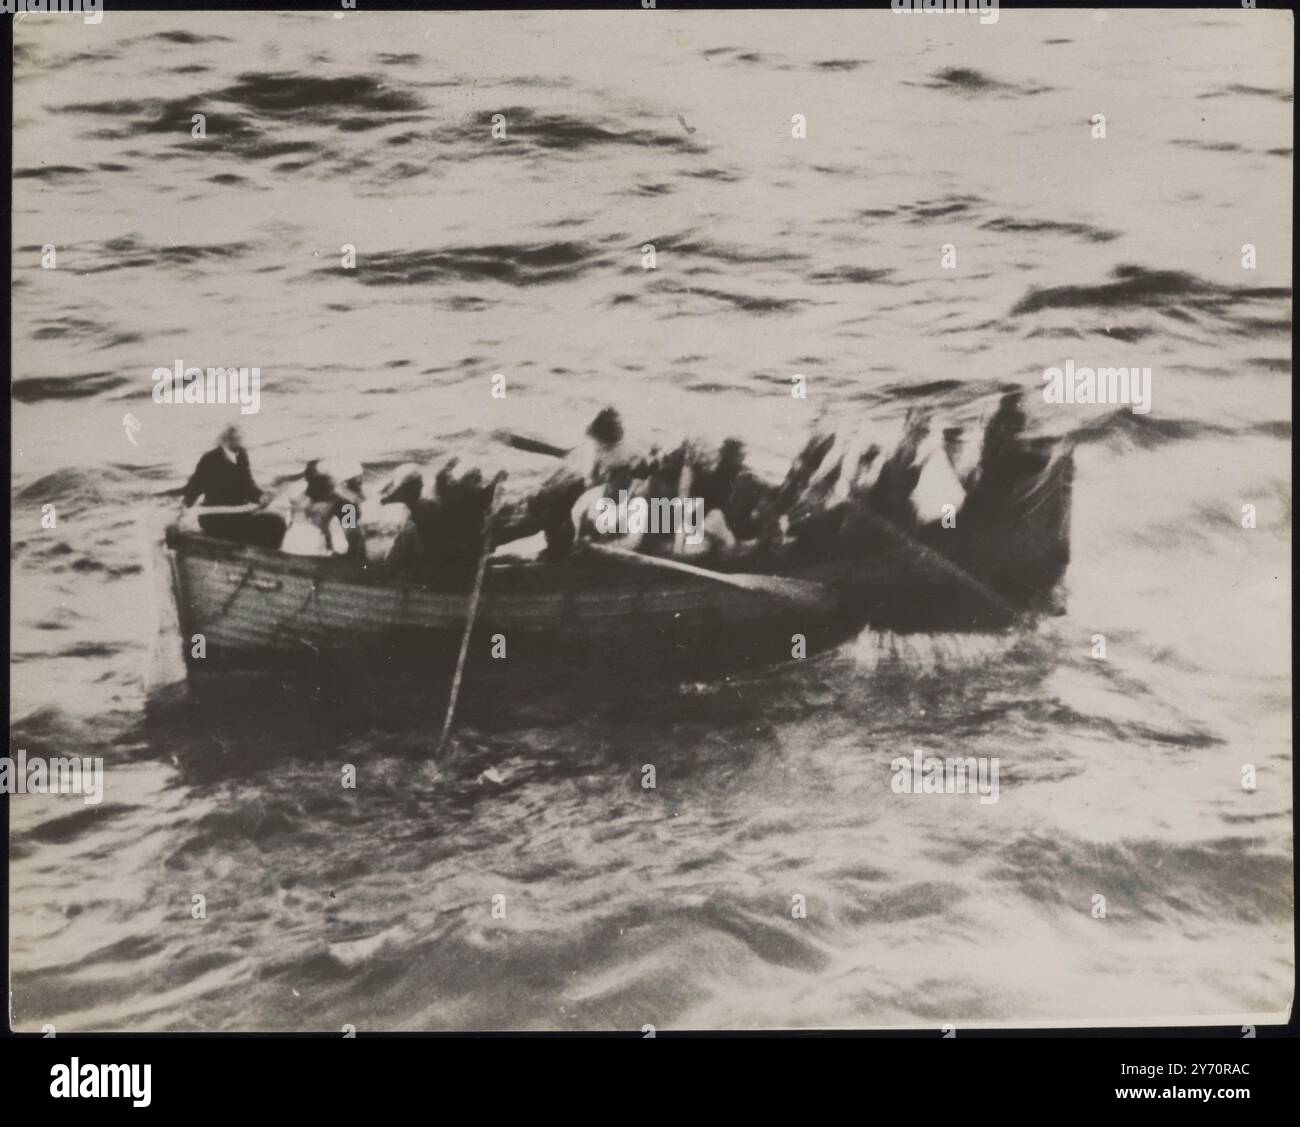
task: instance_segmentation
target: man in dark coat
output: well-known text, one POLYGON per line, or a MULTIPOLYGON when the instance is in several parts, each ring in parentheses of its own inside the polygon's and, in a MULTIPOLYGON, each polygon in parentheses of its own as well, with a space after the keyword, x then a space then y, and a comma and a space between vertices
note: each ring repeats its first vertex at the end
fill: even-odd
MULTIPOLYGON (((240 429, 230 424, 221 433, 216 446, 201 457, 185 488, 182 508, 189 510, 201 499, 205 506, 234 506, 263 503, 266 499, 254 480, 240 429)), ((283 519, 271 513, 202 515, 198 517, 199 526, 207 535, 267 547, 278 547, 284 531, 283 519)))

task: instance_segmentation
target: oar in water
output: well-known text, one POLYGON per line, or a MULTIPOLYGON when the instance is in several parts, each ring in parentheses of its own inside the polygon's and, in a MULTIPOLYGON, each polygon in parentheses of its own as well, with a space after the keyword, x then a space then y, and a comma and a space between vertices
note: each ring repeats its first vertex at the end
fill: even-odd
POLYGON ((993 605, 1013 620, 1019 619, 1025 612, 983 581, 936 550, 927 546, 886 518, 864 506, 857 507, 857 514, 864 518, 872 527, 892 538, 919 557, 942 570, 993 605))
POLYGON ((581 551, 588 551, 604 557, 654 570, 686 575, 753 593, 761 594, 811 609, 825 610, 832 604, 831 593, 819 583, 783 577, 745 573, 725 573, 666 558, 646 555, 624 548, 587 541, 581 551))
POLYGON ((467 617, 442 729, 435 751, 435 758, 441 757, 450 735, 472 634, 481 597, 488 561, 493 549, 493 517, 497 510, 494 498, 498 486, 507 475, 503 470, 491 482, 489 495, 492 499, 485 524, 484 536, 471 596, 467 611, 467 617))

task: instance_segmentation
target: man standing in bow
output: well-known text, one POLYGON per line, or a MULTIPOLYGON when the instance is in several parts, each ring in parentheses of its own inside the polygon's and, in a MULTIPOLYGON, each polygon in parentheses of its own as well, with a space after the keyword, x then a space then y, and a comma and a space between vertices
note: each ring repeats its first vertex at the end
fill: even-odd
MULTIPOLYGON (((182 522, 186 521, 197 502, 203 501, 201 508, 263 505, 267 499, 254 481, 240 428, 233 424, 222 429, 216 446, 201 457, 185 488, 182 501, 182 522)), ((284 521, 274 514, 250 511, 245 513, 198 514, 198 525, 207 535, 267 547, 277 547, 284 532, 284 521)))

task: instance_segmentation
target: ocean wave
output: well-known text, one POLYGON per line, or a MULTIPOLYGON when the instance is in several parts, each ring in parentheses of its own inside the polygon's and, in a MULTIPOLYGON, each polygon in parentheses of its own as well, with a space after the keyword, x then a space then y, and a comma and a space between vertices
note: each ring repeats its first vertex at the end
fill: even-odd
POLYGON ((927 86, 932 89, 979 95, 1012 96, 1029 96, 1049 92, 1053 87, 1036 83, 1019 83, 993 78, 984 72, 972 67, 949 66, 934 72, 927 86))
POLYGON ((444 141, 455 143, 463 157, 511 155, 522 149, 543 152, 559 151, 576 154, 595 147, 624 146, 692 153, 705 152, 704 146, 683 133, 658 131, 646 128, 623 128, 594 119, 538 110, 524 105, 510 105, 493 112, 505 118, 505 136, 494 141, 491 137, 491 120, 487 117, 464 122, 444 132, 444 141))
POLYGON ((1186 271, 1153 269, 1126 263, 1111 270, 1112 281, 1098 284, 1078 284, 1030 289, 1011 310, 1011 316, 1017 316, 1052 309, 1114 308, 1153 307, 1161 310, 1186 308, 1221 315, 1245 302, 1283 299, 1291 297, 1291 289, 1281 287, 1230 287, 1206 281, 1186 271))
POLYGON ((605 261, 603 253, 586 243, 562 242, 548 244, 471 246, 432 250, 373 252, 366 255, 349 275, 365 286, 414 285, 456 281, 495 281, 514 286, 522 286, 572 281, 605 261))

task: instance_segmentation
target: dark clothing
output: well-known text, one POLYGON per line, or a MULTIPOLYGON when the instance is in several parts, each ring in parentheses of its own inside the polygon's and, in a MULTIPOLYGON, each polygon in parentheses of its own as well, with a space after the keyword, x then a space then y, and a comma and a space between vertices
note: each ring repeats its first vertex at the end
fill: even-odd
POLYGON ((484 549, 487 516, 490 508, 492 488, 481 483, 459 483, 448 478, 443 480, 441 498, 402 497, 408 508, 408 518, 386 557, 387 563, 401 567, 434 568, 445 571, 475 568, 484 549))
POLYGON ((346 558, 363 563, 366 559, 365 538, 361 523, 361 511, 359 501, 335 493, 332 498, 333 504, 333 517, 338 519, 344 532, 348 547, 346 558))
POLYGON ((576 535, 571 516, 571 510, 588 487, 583 479, 564 467, 551 475, 533 495, 501 509, 493 533, 493 546, 545 531, 547 545, 545 559, 552 560, 562 559, 571 547, 576 535))
POLYGON ((779 542, 782 537, 776 505, 777 490, 761 481, 750 470, 744 470, 737 475, 730 493, 721 507, 728 526, 739 541, 757 540, 765 544, 779 542))
MULTIPOLYGON (((220 506, 256 503, 261 500, 261 491, 253 479, 247 453, 241 450, 232 463, 223 448, 217 447, 205 453, 200 459, 185 488, 183 504, 189 508, 201 499, 208 505, 220 506)), ((284 532, 284 520, 273 514, 265 513, 201 515, 198 523, 205 533, 214 537, 271 548, 278 547, 284 532)))
POLYGON ((809 484, 835 443, 836 435, 832 433, 827 435, 814 434, 796 456, 776 497, 776 506, 778 513, 789 513, 803 496, 809 484))
POLYGON ((484 548, 487 516, 491 501, 487 491, 470 489, 439 500, 433 536, 421 528, 421 539, 425 562, 436 567, 454 568, 464 566, 474 567, 484 548))
POLYGON ((1021 406, 1021 393, 1015 392, 1003 396, 998 409, 986 430, 982 448, 977 488, 981 493, 1007 500, 1036 479, 1046 468, 1052 457, 1051 443, 1045 451, 1024 435, 1028 420, 1021 406))
POLYGON ((285 520, 278 514, 266 512, 244 514, 222 514, 199 517, 199 525, 204 533, 215 538, 235 541, 249 545, 274 549, 279 548, 285 533, 285 520))
POLYGON ((408 506, 408 519, 396 538, 386 558, 389 564, 404 567, 435 567, 444 568, 476 564, 482 545, 481 524, 477 542, 471 542, 463 535, 452 538, 448 512, 442 503, 436 500, 420 498, 408 506))
POLYGON ((185 488, 183 503, 186 507, 192 506, 201 498, 209 505, 237 505, 259 502, 262 493, 253 479, 247 453, 241 450, 233 463, 222 448, 218 447, 204 453, 185 488))

